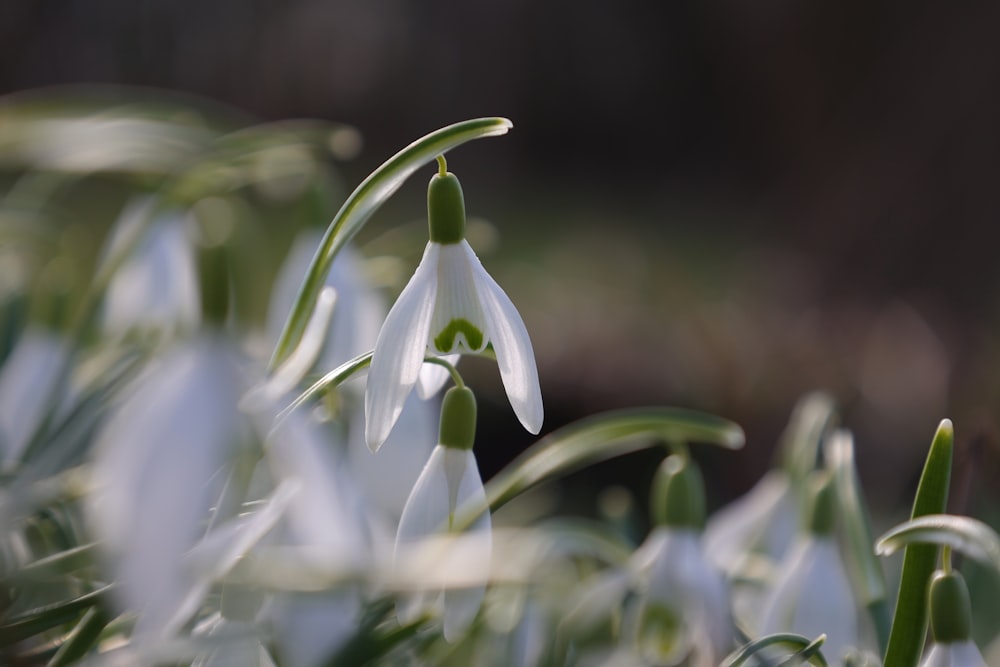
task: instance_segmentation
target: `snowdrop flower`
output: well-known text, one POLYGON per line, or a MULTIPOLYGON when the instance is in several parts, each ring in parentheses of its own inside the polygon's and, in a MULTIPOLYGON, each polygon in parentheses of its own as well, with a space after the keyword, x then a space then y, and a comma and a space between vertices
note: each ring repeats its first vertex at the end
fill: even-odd
POLYGON ((781 564, 779 575, 763 606, 759 631, 761 635, 783 632, 793 632, 809 637, 816 637, 823 633, 828 636, 822 650, 830 658, 837 661, 850 649, 858 646, 858 623, 857 606, 853 598, 851 584, 845 569, 833 535, 836 509, 834 491, 831 475, 820 471, 813 478, 811 492, 812 507, 809 515, 808 532, 793 547, 781 564))
POLYGON ((187 237, 188 215, 176 210, 155 212, 156 200, 150 198, 130 203, 121 214, 105 255, 112 258, 128 243, 137 242, 132 252, 117 269, 108 285, 104 300, 103 323, 108 333, 123 334, 134 329, 169 331, 194 328, 200 321, 200 298, 194 250, 187 237), (142 228, 149 216, 155 217, 147 228, 142 228), (135 234, 142 234, 141 238, 135 240, 135 234))
MULTIPOLYGON (((295 547, 308 571, 328 572, 334 577, 351 577, 362 571, 372 561, 364 519, 367 513, 361 494, 340 456, 336 442, 330 442, 331 431, 312 421, 301 411, 295 411, 282 421, 269 438, 267 460, 277 479, 298 484, 298 492, 289 507, 283 529, 278 537, 283 544, 295 547)), ((329 663, 331 656, 344 646, 357 629, 362 610, 361 592, 356 586, 344 585, 331 590, 312 592, 288 592, 275 595, 265 615, 274 628, 274 641, 284 664, 294 667, 318 667, 329 663)))
POLYGON ((416 382, 425 356, 483 352, 492 343, 505 390, 516 415, 527 430, 536 434, 542 426, 543 410, 534 355, 525 325, 510 299, 485 270, 465 238, 465 213, 462 189, 454 174, 444 172, 442 159, 442 170, 431 179, 428 190, 428 212, 430 240, 415 273, 390 311, 376 341, 365 400, 367 445, 376 451, 385 440, 401 412, 404 401, 416 382))
POLYGON ((986 667, 986 663, 981 653, 971 639, 971 606, 967 587, 959 572, 949 570, 936 572, 931 580, 930 591, 930 619, 934 643, 920 667, 986 667))
POLYGON ((222 476, 218 476, 239 436, 237 402, 242 391, 235 355, 225 340, 204 336, 169 350, 139 379, 97 435, 92 472, 94 490, 87 499, 86 513, 118 583, 115 589, 121 607, 139 612, 133 637, 156 642, 173 636, 200 602, 191 598, 195 578, 184 559, 205 532, 204 524, 219 494, 222 476))
MULTIPOLYGON (((396 539, 395 559, 397 571, 405 566, 410 550, 419 547, 422 539, 452 531, 456 511, 461 507, 486 507, 485 491, 472 450, 476 421, 476 405, 473 393, 465 387, 453 387, 445 395, 442 408, 439 440, 412 491, 401 516, 396 539)), ((399 605, 397 611, 403 623, 413 621, 429 608, 439 612, 443 604, 443 633, 446 640, 456 641, 473 620, 483 600, 485 586, 480 584, 461 588, 455 587, 440 591, 426 591, 399 605)), ((469 560, 469 565, 480 569, 490 561, 492 552, 491 521, 489 511, 484 511, 465 533, 471 540, 463 544, 463 556, 469 560)))
POLYGON ((730 651, 734 643, 735 629, 730 611, 729 592, 723 576, 709 561, 702 548, 701 533, 706 518, 703 484, 696 465, 677 455, 666 458, 658 471, 653 493, 654 511, 660 523, 633 556, 633 566, 645 580, 638 617, 637 646, 639 653, 655 664, 677 664, 686 658, 692 666, 711 667, 718 664, 730 651))

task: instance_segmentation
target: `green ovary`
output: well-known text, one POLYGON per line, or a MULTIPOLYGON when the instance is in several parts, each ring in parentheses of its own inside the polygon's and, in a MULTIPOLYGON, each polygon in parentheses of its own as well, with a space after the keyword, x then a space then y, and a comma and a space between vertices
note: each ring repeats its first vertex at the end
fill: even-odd
POLYGON ((676 658, 678 652, 688 650, 682 638, 685 627, 683 621, 675 611, 660 604, 650 603, 643 609, 640 622, 639 641, 644 655, 659 659, 676 658))
POLYGON ((445 353, 454 351, 456 339, 460 334, 468 351, 477 351, 483 348, 484 337, 483 333, 469 321, 463 318, 457 318, 450 321, 447 326, 433 339, 435 348, 440 352, 445 353))

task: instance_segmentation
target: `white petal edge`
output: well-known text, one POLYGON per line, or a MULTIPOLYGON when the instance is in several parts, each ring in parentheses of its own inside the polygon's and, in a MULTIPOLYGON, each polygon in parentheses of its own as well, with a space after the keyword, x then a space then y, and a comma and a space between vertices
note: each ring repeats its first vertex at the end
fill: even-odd
POLYGON ((543 408, 535 358, 527 330, 515 306, 503 290, 487 272, 467 242, 463 240, 462 245, 468 254, 476 289, 488 328, 487 334, 492 342, 503 384, 512 407, 521 424, 532 434, 538 434, 543 422, 543 408))
POLYGON ((988 667, 979 650, 973 642, 969 641, 940 644, 933 645, 920 667, 988 667))
POLYGON ((388 436, 400 414, 404 402, 417 380, 426 351, 437 288, 437 264, 440 247, 437 243, 428 243, 423 256, 413 276, 391 309, 379 333, 375 346, 365 396, 366 441, 371 451, 377 451, 388 436))

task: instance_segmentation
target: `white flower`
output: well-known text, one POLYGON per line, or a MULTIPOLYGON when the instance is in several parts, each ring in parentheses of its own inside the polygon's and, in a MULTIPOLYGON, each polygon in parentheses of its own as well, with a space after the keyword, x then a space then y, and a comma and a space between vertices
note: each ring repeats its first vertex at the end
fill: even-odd
POLYGON ((152 640, 166 639, 179 629, 198 602, 190 596, 197 584, 195 573, 185 559, 205 532, 205 524, 225 477, 218 474, 228 458, 239 435, 236 403, 241 391, 233 352, 223 340, 203 338, 168 351, 132 388, 97 437, 93 474, 94 492, 87 498, 87 516, 101 542, 117 582, 116 596, 123 607, 139 612, 134 636, 152 640))
POLYGON ((696 529, 661 526, 653 531, 634 556, 635 565, 648 578, 639 616, 638 640, 640 653, 657 664, 664 661, 671 664, 686 656, 690 656, 692 665, 715 666, 731 651, 735 633, 729 605, 729 592, 721 573, 714 569, 703 551, 700 534, 696 529))
POLYGON ((400 414, 404 401, 416 382, 425 356, 481 352, 492 343, 506 392, 516 415, 527 430, 535 434, 541 429, 543 410, 536 366, 530 340, 523 322, 512 302, 486 271, 467 242, 463 240, 457 243, 445 244, 429 242, 414 275, 389 313, 376 342, 366 393, 367 444, 375 451, 385 440, 400 414))
POLYGON ((492 345, 506 392, 516 416, 528 431, 536 434, 542 426, 543 410, 534 355, 525 325, 510 299, 486 271, 464 237, 465 213, 461 187, 452 173, 433 176, 428 189, 428 216, 431 239, 413 276, 388 314, 376 340, 365 399, 366 441, 371 450, 377 450, 385 440, 399 416, 406 398, 417 381, 425 357, 482 352, 492 345))
POLYGON ((934 644, 921 664, 921 667, 987 667, 985 660, 976 645, 970 639, 965 641, 934 644))
POLYGON ((810 534, 795 545, 780 567, 780 577, 768 596, 762 611, 762 620, 759 635, 790 631, 813 639, 823 633, 828 636, 822 650, 831 660, 838 660, 849 649, 858 646, 857 608, 851 592, 852 588, 836 545, 831 536, 810 534))
MULTIPOLYGON (((422 539, 450 531, 457 508, 464 506, 486 506, 485 492, 472 450, 439 445, 435 447, 408 500, 401 517, 396 540, 396 561, 407 558, 407 550, 418 546, 422 539)), ((474 619, 482 602, 485 590, 483 585, 474 585, 464 588, 455 587, 442 591, 425 591, 397 608, 402 622, 412 621, 429 608, 438 611, 443 603, 444 638, 449 641, 455 641, 474 619)), ((476 539, 465 544, 463 557, 478 569, 490 560, 492 551, 491 520, 488 512, 483 512, 466 533, 476 539)))
POLYGON ((165 331, 194 328, 200 320, 200 298, 194 252, 186 234, 187 215, 177 210, 155 212, 156 201, 150 198, 130 203, 122 212, 105 255, 110 258, 129 243, 136 242, 132 252, 115 272, 108 286, 104 301, 103 321, 106 331, 121 334, 135 328, 165 331), (149 216, 156 216, 147 228, 143 227, 149 216), (136 240, 135 234, 143 234, 136 240))
POLYGON ((714 513, 707 524, 703 538, 706 552, 717 567, 732 575, 738 575, 746 564, 748 558, 757 553, 771 559, 777 560, 781 558, 793 541, 800 521, 797 500, 786 473, 781 470, 771 470, 747 493, 714 513))

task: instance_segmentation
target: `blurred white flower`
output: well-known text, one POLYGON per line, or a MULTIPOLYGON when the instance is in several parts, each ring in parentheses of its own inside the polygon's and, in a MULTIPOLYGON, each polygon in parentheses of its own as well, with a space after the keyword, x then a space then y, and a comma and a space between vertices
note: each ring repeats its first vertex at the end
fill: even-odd
POLYGON ((692 666, 711 667, 718 664, 732 649, 735 631, 731 614, 728 588, 720 572, 711 565, 702 548, 700 535, 696 530, 662 526, 655 529, 634 556, 641 563, 647 577, 639 617, 639 651, 656 665, 662 662, 672 664, 689 655, 692 666))
POLYGON ((166 351, 125 393, 124 399, 97 435, 92 470, 93 492, 88 496, 85 509, 117 583, 115 596, 122 607, 139 613, 134 632, 136 640, 168 639, 187 619, 200 601, 191 597, 198 578, 184 559, 205 532, 205 524, 224 477, 220 472, 241 436, 236 405, 241 391, 235 354, 224 340, 206 337, 192 340, 166 351))
MULTIPOLYGON (((353 247, 349 246, 342 249, 333 262, 325 283, 336 290, 337 300, 334 312, 327 330, 326 339, 317 363, 324 368, 331 369, 359 355, 372 350, 386 312, 386 306, 382 297, 369 283, 364 275, 362 259, 353 247)), ((297 236, 274 283, 268 311, 268 339, 273 342, 277 340, 292 307, 313 256, 319 246, 322 236, 317 230, 307 230, 297 236)))
POLYGON ((850 649, 858 647, 858 606, 853 596, 852 588, 834 537, 834 528, 836 517, 836 502, 831 476, 822 472, 812 479, 811 504, 807 533, 801 537, 782 561, 778 570, 778 577, 764 602, 758 634, 762 635, 781 632, 793 632, 812 639, 824 633, 828 636, 822 650, 829 659, 838 660, 850 649))
POLYGON ((639 654, 654 664, 678 664, 683 661, 696 667, 711 667, 718 664, 733 648, 735 629, 731 613, 729 589, 721 573, 710 563, 702 547, 702 533, 705 521, 704 487, 699 468, 685 456, 673 455, 666 458, 657 470, 652 492, 653 512, 658 524, 630 559, 629 565, 639 583, 640 599, 635 632, 636 647, 639 654))
POLYGON ((136 243, 131 252, 115 271, 104 296, 103 323, 105 330, 113 334, 122 334, 134 329, 168 332, 193 329, 200 322, 200 297, 194 251, 187 235, 189 215, 176 209, 156 211, 156 199, 146 198, 128 203, 120 216, 105 253, 105 261, 119 252, 130 243, 136 243), (144 228, 147 219, 152 216, 152 221, 144 228))
POLYGON ((464 237, 464 202, 455 175, 433 176, 428 192, 431 239, 413 276, 390 311, 376 341, 365 398, 366 418, 366 441, 371 449, 377 450, 385 440, 396 422, 406 398, 416 383, 425 355, 445 355, 483 352, 491 343, 496 356, 502 381, 515 414, 528 431, 536 434, 542 426, 543 410, 534 355, 526 327, 510 299, 486 271, 464 237), (462 227, 439 242, 435 227, 440 210, 446 210, 449 223, 462 227))
POLYGON ((406 502, 437 441, 437 427, 441 406, 440 400, 422 400, 412 394, 406 401, 398 421, 398 425, 390 434, 384 446, 374 453, 365 444, 363 410, 360 406, 349 423, 348 444, 348 465, 361 491, 389 522, 394 533, 406 502))
POLYGON ((68 353, 66 342, 54 333, 35 327, 29 327, 22 334, 0 371, 0 467, 5 468, 18 463, 30 440, 52 406, 51 401, 55 396, 55 382, 59 379, 60 370, 66 362, 68 353))
POLYGON ((778 468, 766 473, 749 492, 714 513, 708 520, 703 539, 706 553, 715 565, 730 575, 739 574, 753 554, 759 554, 773 560, 779 560, 791 545, 799 524, 799 511, 797 502, 786 473, 778 468))
MULTIPOLYGON (((332 430, 309 419, 304 412, 296 411, 279 423, 268 439, 267 460, 275 478, 297 485, 298 491, 286 514, 284 525, 271 543, 292 547, 300 565, 309 571, 325 572, 334 580, 360 578, 373 563, 366 521, 370 512, 352 474, 346 468, 332 430)), ((356 631, 362 609, 361 591, 356 585, 346 583, 333 589, 314 592, 277 592, 264 614, 274 627, 274 641, 283 664, 293 667, 318 667, 329 663, 330 658, 356 631)))

